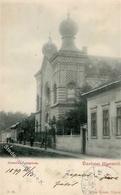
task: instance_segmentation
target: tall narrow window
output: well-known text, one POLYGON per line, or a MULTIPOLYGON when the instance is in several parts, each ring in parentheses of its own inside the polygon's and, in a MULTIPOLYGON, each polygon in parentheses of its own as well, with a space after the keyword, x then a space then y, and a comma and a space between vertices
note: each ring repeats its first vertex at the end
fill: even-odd
POLYGON ((49 114, 47 113, 45 117, 45 122, 48 123, 49 119, 49 114))
POLYGON ((53 102, 56 103, 57 101, 57 88, 56 84, 54 84, 53 91, 54 97, 53 98, 53 102))
POLYGON ((48 83, 46 83, 45 88, 45 97, 47 106, 49 103, 50 105, 50 97, 51 99, 50 94, 50 86, 49 88, 48 83))
POLYGON ((109 110, 107 109, 105 110, 103 110, 103 136, 109 136, 110 134, 109 120, 109 110))
POLYGON ((38 122, 39 121, 35 120, 35 131, 38 132, 38 122))
POLYGON ((117 123, 116 134, 117 136, 121 136, 121 107, 117 107, 117 123))
POLYGON ((75 97, 75 84, 72 82, 68 84, 67 89, 67 98, 70 99, 74 99, 75 97))
POLYGON ((46 96, 47 104, 51 103, 50 102, 50 89, 51 88, 47 87, 46 96))
POLYGON ((96 137, 97 135, 97 114, 98 113, 95 112, 91 113, 91 135, 92 137, 96 137))

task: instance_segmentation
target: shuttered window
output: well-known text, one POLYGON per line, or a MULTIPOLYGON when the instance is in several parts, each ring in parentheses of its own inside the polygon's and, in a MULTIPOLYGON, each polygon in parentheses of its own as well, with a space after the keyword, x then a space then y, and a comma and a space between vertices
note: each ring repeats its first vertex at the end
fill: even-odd
POLYGON ((92 137, 96 137, 97 135, 97 114, 98 113, 95 112, 91 113, 91 135, 92 137))
POLYGON ((110 131, 109 118, 109 110, 107 109, 105 110, 103 110, 103 136, 109 136, 110 135, 110 131))

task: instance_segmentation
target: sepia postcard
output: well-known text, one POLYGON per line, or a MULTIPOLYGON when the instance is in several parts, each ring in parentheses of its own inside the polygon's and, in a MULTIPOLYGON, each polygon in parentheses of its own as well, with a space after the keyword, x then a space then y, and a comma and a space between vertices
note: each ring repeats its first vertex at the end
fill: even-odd
POLYGON ((0 3, 0 108, 0 195, 66 195, 121 195, 121 0, 23 0, 1 0, 0 3))

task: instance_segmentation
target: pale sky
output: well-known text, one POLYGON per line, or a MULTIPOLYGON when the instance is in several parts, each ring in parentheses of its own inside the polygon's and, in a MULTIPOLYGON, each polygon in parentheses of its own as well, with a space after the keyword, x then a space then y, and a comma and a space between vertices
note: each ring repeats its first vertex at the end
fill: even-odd
POLYGON ((0 4, 0 42, 1 40, 0 54, 0 110, 11 111, 19 111, 28 113, 35 112, 36 102, 36 84, 34 74, 40 69, 43 56, 41 50, 44 43, 47 42, 49 33, 50 31, 54 43, 60 48, 61 42, 61 38, 58 30, 60 22, 67 16, 68 9, 73 20, 78 23, 79 31, 76 38, 76 44, 80 50, 82 46, 88 46, 88 54, 121 57, 121 0, 41 0, 37 1, 27 0, 18 0, 14 1, 8 0, 2 0, 0 4))

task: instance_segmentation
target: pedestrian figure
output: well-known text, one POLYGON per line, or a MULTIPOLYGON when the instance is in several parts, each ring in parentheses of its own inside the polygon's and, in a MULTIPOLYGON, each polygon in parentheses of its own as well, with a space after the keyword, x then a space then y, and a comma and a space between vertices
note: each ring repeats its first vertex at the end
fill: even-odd
POLYGON ((44 146, 45 142, 45 138, 43 137, 42 136, 41 147, 42 148, 44 146))
POLYGON ((30 138, 30 146, 32 147, 34 143, 34 137, 32 135, 30 138))
POLYGON ((45 144, 44 142, 45 146, 45 151, 47 148, 47 130, 46 128, 45 135, 45 144))

